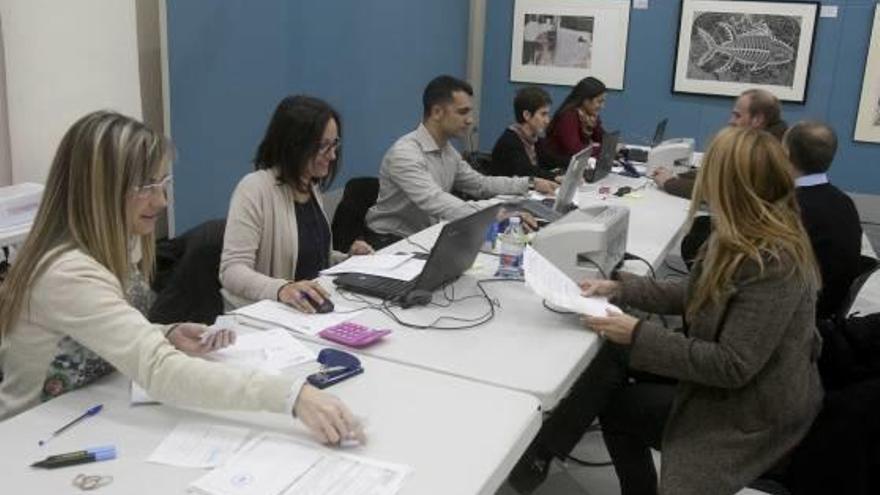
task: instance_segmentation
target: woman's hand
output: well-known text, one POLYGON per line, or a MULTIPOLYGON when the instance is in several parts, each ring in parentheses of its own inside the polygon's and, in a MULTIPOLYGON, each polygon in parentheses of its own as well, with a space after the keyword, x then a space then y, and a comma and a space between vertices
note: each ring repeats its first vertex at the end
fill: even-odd
POLYGON ((583 315, 582 320, 587 327, 597 333, 601 337, 609 340, 617 344, 628 345, 632 343, 632 335, 638 323, 638 319, 624 313, 619 313, 608 309, 606 317, 599 317, 583 315))
POLYGON ((224 329, 211 333, 209 328, 203 324, 191 323, 179 323, 167 335, 167 339, 179 350, 191 356, 200 356, 233 345, 236 340, 236 335, 234 331, 228 329, 224 329))
POLYGON ((314 436, 321 442, 327 444, 337 444, 344 440, 355 440, 363 445, 366 441, 362 426, 340 399, 316 388, 309 384, 305 384, 300 391, 294 406, 293 412, 309 429, 314 436))
POLYGON ((303 281, 290 282, 282 287, 278 294, 278 300, 295 308, 305 313, 315 313, 315 309, 309 301, 309 297, 318 305, 322 304, 326 298, 330 298, 328 292, 315 280, 301 280, 303 281))
POLYGON ((657 185, 657 186, 662 188, 668 180, 674 177, 675 175, 669 168, 661 166, 662 167, 658 167, 652 172, 651 177, 657 185))
POLYGON ((620 283, 616 281, 600 279, 587 279, 579 283, 583 297, 603 297, 612 298, 618 296, 620 291, 620 283))
POLYGON ((348 254, 353 255, 367 255, 372 254, 376 251, 366 242, 362 240, 355 240, 350 247, 348 254))

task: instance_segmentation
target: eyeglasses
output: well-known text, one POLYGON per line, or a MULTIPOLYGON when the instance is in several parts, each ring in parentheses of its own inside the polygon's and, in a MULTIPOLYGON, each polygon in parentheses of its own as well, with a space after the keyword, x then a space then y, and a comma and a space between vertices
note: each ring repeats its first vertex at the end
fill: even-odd
POLYGON ((147 199, 160 193, 167 195, 168 188, 172 182, 172 175, 170 174, 164 177, 157 182, 144 184, 134 188, 134 194, 140 199, 147 199))
POLYGON ((338 137, 330 141, 322 141, 319 145, 319 154, 328 154, 332 151, 338 151, 341 146, 341 138, 338 137))

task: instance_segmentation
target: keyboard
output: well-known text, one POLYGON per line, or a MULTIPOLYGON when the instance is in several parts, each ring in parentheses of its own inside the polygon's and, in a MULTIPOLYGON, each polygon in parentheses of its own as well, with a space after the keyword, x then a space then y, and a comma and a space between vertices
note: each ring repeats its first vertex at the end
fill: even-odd
POLYGON ((627 157, 628 161, 632 162, 636 162, 647 163, 649 151, 645 149, 639 148, 627 148, 627 157))
POLYGON ((354 273, 338 275, 334 280, 334 284, 345 290, 379 298, 385 300, 396 300, 403 297, 415 288, 417 277, 412 280, 406 281, 374 275, 354 273))

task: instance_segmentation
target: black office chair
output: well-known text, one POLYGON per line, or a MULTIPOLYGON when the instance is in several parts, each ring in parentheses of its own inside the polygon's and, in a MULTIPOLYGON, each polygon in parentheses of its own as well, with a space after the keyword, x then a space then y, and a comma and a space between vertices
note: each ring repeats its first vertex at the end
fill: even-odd
POLYGON ((219 279, 219 267, 225 229, 225 218, 205 222, 173 239, 157 242, 157 273, 152 286, 158 297, 149 310, 149 318, 151 322, 167 324, 179 322, 193 322, 212 324, 217 316, 223 313, 223 304, 219 279))
POLYGON ((351 179, 346 183, 341 200, 334 214, 331 227, 333 238, 333 248, 338 251, 347 252, 354 241, 363 238, 366 232, 365 216, 368 209, 376 203, 379 190, 379 179, 374 177, 360 177, 351 179))
POLYGON ((842 303, 836 317, 840 321, 845 320, 849 313, 859 293, 864 285, 874 272, 880 269, 880 261, 872 257, 863 255, 859 259, 859 274, 852 282, 846 298, 842 303))

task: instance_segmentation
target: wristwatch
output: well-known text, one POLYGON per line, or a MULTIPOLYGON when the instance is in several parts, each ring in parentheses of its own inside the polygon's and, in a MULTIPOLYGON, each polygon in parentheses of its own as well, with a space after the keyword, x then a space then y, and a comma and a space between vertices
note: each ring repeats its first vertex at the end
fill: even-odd
POLYGON ((529 189, 534 189, 535 187, 535 177, 529 177, 528 180, 528 185, 529 189))

